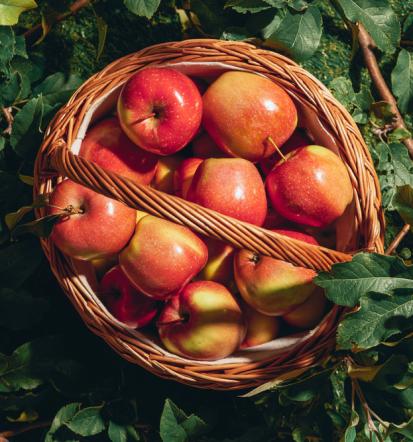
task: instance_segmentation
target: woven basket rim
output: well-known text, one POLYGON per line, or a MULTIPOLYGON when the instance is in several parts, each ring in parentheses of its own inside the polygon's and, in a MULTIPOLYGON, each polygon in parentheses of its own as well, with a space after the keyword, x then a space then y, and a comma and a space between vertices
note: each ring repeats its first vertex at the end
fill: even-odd
MULTIPOLYGON (((65 146, 72 144, 87 109, 100 96, 108 91, 109 83, 124 81, 135 71, 151 64, 159 64, 170 61, 191 63, 195 60, 222 61, 236 68, 243 66, 291 88, 290 93, 300 97, 308 96, 309 105, 314 107, 333 124, 335 134, 341 141, 340 152, 350 171, 354 190, 357 197, 354 223, 367 249, 383 252, 384 220, 379 186, 370 155, 357 127, 344 108, 322 83, 292 61, 282 55, 260 49, 245 43, 203 39, 158 44, 116 60, 84 83, 51 122, 36 161, 34 194, 49 192, 57 181, 54 169, 76 181, 123 201, 134 207, 141 207, 142 200, 157 215, 171 219, 194 228, 193 217, 203 222, 210 236, 216 223, 225 227, 226 235, 233 240, 234 232, 245 236, 249 242, 242 242, 243 246, 254 241, 260 251, 275 257, 284 257, 297 265, 304 262, 310 267, 317 261, 321 269, 328 269, 332 263, 345 260, 345 254, 339 254, 284 237, 244 225, 237 221, 232 224, 221 215, 193 207, 189 204, 175 201, 174 197, 134 185, 128 180, 110 173, 71 154, 65 146)), ((183 363, 176 358, 161 355, 123 330, 85 298, 82 285, 77 281, 69 262, 49 240, 42 240, 42 247, 61 286, 89 328, 102 338, 124 358, 147 369, 160 376, 201 388, 224 389, 243 389, 253 387, 297 369, 312 366, 329 353, 334 345, 335 328, 342 309, 334 307, 333 322, 322 328, 322 335, 294 350, 293 354, 245 364, 210 365, 183 363)), ((45 212, 40 208, 35 214, 42 217, 45 212)))

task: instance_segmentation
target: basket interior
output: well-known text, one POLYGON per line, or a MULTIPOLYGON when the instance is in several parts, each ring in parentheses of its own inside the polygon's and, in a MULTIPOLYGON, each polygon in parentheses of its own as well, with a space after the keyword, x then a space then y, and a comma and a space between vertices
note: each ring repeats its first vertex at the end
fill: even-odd
MULTIPOLYGON (((262 345, 239 351, 227 358, 216 361, 199 362, 204 365, 240 364, 257 361, 286 352, 293 352, 295 347, 305 345, 306 341, 310 341, 314 334, 319 334, 330 322, 335 320, 338 311, 334 309, 327 314, 319 325, 312 330, 279 338, 262 345)), ((110 322, 115 323, 118 328, 127 330, 129 335, 133 336, 163 354, 183 363, 197 364, 196 361, 186 359, 170 353, 164 348, 155 334, 149 332, 134 330, 119 322, 109 313, 101 302, 98 295, 98 284, 93 266, 89 262, 66 259, 71 261, 73 272, 81 281, 83 293, 93 302, 100 306, 102 314, 110 318, 110 322)), ((78 153, 88 127, 103 117, 107 116, 114 112, 116 107, 116 102, 122 86, 120 84, 91 104, 82 121, 73 143, 69 147, 73 153, 78 153)), ((299 126, 305 128, 315 144, 319 144, 329 148, 338 154, 339 150, 335 138, 323 124, 311 107, 301 100, 292 95, 299 113, 299 126)), ((175 68, 188 75, 211 82, 224 71, 234 70, 234 67, 218 62, 183 62, 179 63, 166 63, 162 66, 175 68)), ((355 250, 358 246, 357 242, 358 232, 352 227, 354 216, 354 207, 350 207, 337 225, 336 230, 336 236, 337 240, 336 249, 342 251, 355 250)))

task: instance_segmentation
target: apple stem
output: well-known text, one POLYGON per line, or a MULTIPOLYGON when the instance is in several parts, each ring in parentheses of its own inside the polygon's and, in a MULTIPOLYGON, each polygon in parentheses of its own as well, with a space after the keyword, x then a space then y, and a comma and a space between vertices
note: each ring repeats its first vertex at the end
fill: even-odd
POLYGON ((138 119, 131 124, 138 124, 147 120, 156 116, 156 113, 152 112, 153 113, 148 114, 145 116, 138 119))
POLYGON ((277 152, 281 157, 283 161, 285 161, 287 160, 285 156, 281 151, 280 149, 271 136, 268 136, 267 139, 273 146, 277 152))

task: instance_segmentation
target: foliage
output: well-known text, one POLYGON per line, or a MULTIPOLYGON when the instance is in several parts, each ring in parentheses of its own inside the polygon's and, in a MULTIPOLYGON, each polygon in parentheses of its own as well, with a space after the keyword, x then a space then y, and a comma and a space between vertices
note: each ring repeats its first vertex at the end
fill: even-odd
POLYGON ((75 1, 40 0, 36 1, 0 0, 0 281, 0 437, 7 429, 17 434, 12 440, 57 442, 86 440, 119 442, 138 441, 264 442, 273 441, 396 441, 413 440, 413 328, 411 319, 413 311, 412 233, 407 234, 393 257, 360 253, 351 262, 335 265, 330 273, 321 273, 315 282, 325 289, 329 300, 348 309, 338 329, 337 349, 321 366, 305 372, 298 371, 289 379, 271 381, 241 397, 231 392, 199 391, 157 378, 122 360, 85 328, 56 283, 36 239, 27 232, 51 226, 33 226, 32 208, 41 206, 46 201, 32 201, 33 162, 47 124, 82 81, 114 59, 157 42, 198 36, 251 41, 292 56, 325 83, 356 120, 368 143, 379 178, 388 224, 386 238, 389 243, 405 223, 413 224, 413 166, 403 142, 410 131, 393 127, 394 117, 388 104, 380 100, 364 68, 355 37, 355 23, 361 22, 373 38, 379 52, 381 66, 409 126, 412 106, 412 75, 413 3, 381 0, 225 0, 162 1, 158 0, 96 0, 73 15, 68 11, 75 1), (23 33, 40 23, 38 30, 23 33))

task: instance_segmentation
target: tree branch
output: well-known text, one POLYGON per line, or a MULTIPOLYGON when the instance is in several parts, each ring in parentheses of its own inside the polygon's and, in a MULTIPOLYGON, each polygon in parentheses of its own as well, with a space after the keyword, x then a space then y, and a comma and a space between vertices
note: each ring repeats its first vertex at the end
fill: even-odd
MULTIPOLYGON (((61 21, 70 16, 75 15, 78 11, 84 7, 89 5, 93 0, 77 0, 69 7, 69 11, 58 15, 56 17, 54 20, 54 23, 57 23, 61 21)), ((31 37, 42 29, 42 24, 40 23, 31 28, 24 32, 23 36, 27 39, 31 37)))
MULTIPOLYGON (((374 51, 375 47, 375 43, 365 29, 362 24, 358 23, 358 39, 360 47, 362 51, 365 63, 375 86, 379 94, 383 100, 389 103, 396 118, 394 126, 396 128, 406 128, 403 118, 397 106, 396 100, 386 83, 379 67, 374 51)), ((408 138, 403 141, 407 148, 412 159, 413 157, 413 138, 408 138)))
POLYGON ((396 236, 388 247, 385 252, 386 255, 391 255, 396 249, 402 240, 409 231, 411 226, 409 224, 405 224, 401 230, 396 236))
POLYGON ((23 433, 37 429, 46 428, 50 426, 51 422, 47 421, 43 422, 38 422, 18 428, 14 430, 8 430, 0 432, 0 442, 2 438, 6 440, 8 439, 16 436, 23 433))
POLYGON ((4 135, 11 135, 12 131, 12 128, 14 120, 12 113, 12 108, 10 107, 2 107, 1 110, 7 123, 7 127, 3 132, 4 135))

